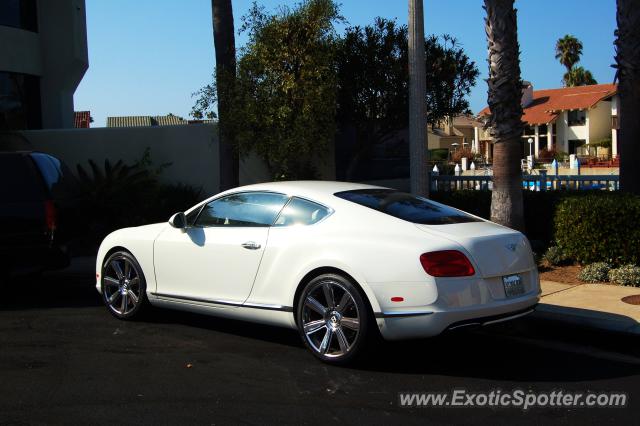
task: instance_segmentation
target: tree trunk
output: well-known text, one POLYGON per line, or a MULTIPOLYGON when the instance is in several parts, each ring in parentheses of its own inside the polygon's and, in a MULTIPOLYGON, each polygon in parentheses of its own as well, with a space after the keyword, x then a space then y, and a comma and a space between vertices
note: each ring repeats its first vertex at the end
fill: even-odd
POLYGON ((408 31, 409 83, 409 130, 410 152, 410 184, 411 192, 417 195, 429 196, 428 153, 426 134, 426 101, 425 94, 426 90, 425 63, 424 21, 423 12, 423 0, 409 0, 409 27, 408 31))
POLYGON ((640 10, 636 0, 617 0, 617 25, 615 45, 616 49, 616 64, 617 72, 616 77, 619 82, 619 123, 620 127, 618 136, 620 161, 620 190, 635 194, 640 196, 640 168, 635 164, 640 158, 640 121, 637 116, 640 111, 640 10))
POLYGON ((519 47, 517 39, 517 28, 516 11, 513 6, 514 0, 485 0, 484 5, 487 15, 485 26, 487 36, 489 56, 488 101, 491 113, 488 123, 494 138, 493 185, 491 208, 491 220, 508 227, 523 231, 524 229, 522 183, 520 164, 521 152, 521 138, 523 127, 522 121, 521 92, 522 87, 519 62, 519 47))
POLYGON ((216 60, 216 80, 218 103, 219 167, 220 190, 230 189, 239 185, 239 161, 238 152, 235 146, 233 131, 227 123, 230 110, 235 83, 236 71, 236 57, 233 12, 231 0, 212 0, 213 31, 216 60))

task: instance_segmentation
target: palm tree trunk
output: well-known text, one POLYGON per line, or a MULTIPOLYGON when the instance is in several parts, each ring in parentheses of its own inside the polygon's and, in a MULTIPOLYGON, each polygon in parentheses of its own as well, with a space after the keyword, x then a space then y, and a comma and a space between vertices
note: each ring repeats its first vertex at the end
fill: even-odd
POLYGON ((409 0, 409 24, 408 35, 409 43, 408 47, 409 65, 409 129, 410 151, 410 182, 411 192, 418 195, 429 196, 429 178, 427 165, 428 155, 426 132, 426 101, 425 94, 426 90, 424 26, 423 9, 423 0, 409 0))
POLYGON ((516 11, 513 6, 515 0, 485 0, 484 5, 487 15, 485 22, 489 55, 488 102, 491 112, 488 124, 494 140, 493 185, 491 208, 491 221, 519 230, 524 230, 523 205, 520 160, 522 151, 520 146, 523 127, 522 121, 521 92, 522 87, 519 62, 519 45, 517 39, 517 26, 516 11))
POLYGON ((219 181, 220 191, 239 186, 239 160, 237 150, 234 144, 233 131, 227 123, 231 105, 236 75, 236 57, 234 27, 232 5, 231 0, 212 0, 213 31, 216 60, 216 81, 218 101, 219 159, 220 168, 219 173, 219 181))
POLYGON ((620 190, 635 194, 640 196, 640 168, 635 164, 640 158, 640 121, 637 116, 640 111, 640 10, 636 0, 617 0, 617 25, 615 45, 616 49, 616 64, 617 72, 616 77, 619 82, 619 122, 620 126, 619 135, 620 171, 620 190))

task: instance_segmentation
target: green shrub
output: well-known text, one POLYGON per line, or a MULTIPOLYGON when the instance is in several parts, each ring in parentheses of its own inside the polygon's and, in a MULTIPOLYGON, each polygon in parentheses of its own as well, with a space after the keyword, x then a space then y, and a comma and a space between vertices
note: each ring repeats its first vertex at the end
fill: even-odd
POLYGON ((448 160, 449 154, 449 150, 446 148, 438 148, 440 149, 435 149, 429 150, 430 155, 429 157, 431 161, 444 161, 448 160))
POLYGON ((462 191, 438 192, 434 192, 430 194, 430 198, 434 200, 451 206, 489 220, 490 215, 491 191, 460 190, 462 191))
POLYGON ((640 197, 618 193, 601 192, 599 193, 590 193, 586 196, 566 198, 557 207, 554 220, 555 238, 565 255, 582 263, 590 263, 604 261, 617 265, 628 263, 637 263, 640 259, 640 229, 637 225, 637 221, 640 216, 640 197))
POLYGON ((567 260, 564 254, 561 249, 557 246, 550 246, 547 250, 543 256, 543 260, 549 265, 556 266, 561 264, 567 260))
POLYGON ((591 283, 600 282, 604 282, 608 281, 608 274, 611 269, 611 265, 605 262, 596 262, 591 264, 584 267, 578 275, 578 279, 581 281, 591 283))
POLYGON ((159 177, 168 164, 154 167, 147 149, 141 159, 129 166, 120 160, 115 163, 105 160, 102 168, 93 160, 88 161, 89 167, 77 166, 77 183, 74 189, 80 203, 74 214, 75 229, 82 229, 82 234, 76 236, 77 252, 93 251, 107 234, 119 228, 137 226, 157 222, 167 221, 172 214, 187 209, 201 200, 201 190, 182 184, 163 184, 159 182, 159 177))
POLYGON ((627 265, 610 270, 608 274, 608 277, 611 282, 616 284, 628 286, 640 286, 640 267, 633 265, 627 265))

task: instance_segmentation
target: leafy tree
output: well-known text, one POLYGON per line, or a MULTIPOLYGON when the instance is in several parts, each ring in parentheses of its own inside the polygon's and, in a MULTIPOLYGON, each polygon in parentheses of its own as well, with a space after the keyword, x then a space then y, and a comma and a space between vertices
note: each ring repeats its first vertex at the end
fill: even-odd
POLYGON ((241 152, 255 152, 264 159, 275 179, 315 178, 314 162, 333 140, 335 135, 336 84, 335 57, 336 39, 333 23, 340 19, 337 6, 332 0, 306 0, 294 9, 283 7, 276 15, 268 15, 256 3, 244 19, 243 30, 248 30, 249 42, 243 50, 238 66, 237 86, 234 101, 234 120, 237 139, 241 152))
MULTIPOLYGON (((391 140, 398 131, 408 127, 408 118, 408 31, 406 26, 399 26, 392 20, 377 17, 372 25, 349 27, 340 41, 337 56, 338 84, 338 121, 341 127, 354 126, 356 133, 356 146, 346 173, 347 180, 353 178, 356 168, 373 146, 391 140)), ((470 111, 467 96, 474 85, 479 72, 474 62, 470 60, 454 38, 446 35, 440 37, 430 36, 425 41, 427 121, 433 126, 448 116, 453 116, 470 111)))
POLYGON ((589 85, 597 84, 597 82, 593 76, 590 71, 586 70, 581 66, 574 66, 571 70, 566 73, 563 78, 564 85, 567 87, 571 87, 589 85))
POLYGON ((575 64, 579 62, 581 54, 582 54, 583 46, 582 42, 572 35, 567 34, 562 38, 558 39, 555 50, 556 52, 555 57, 566 69, 568 74, 571 71, 575 64))
POLYGON ((435 125, 447 117, 452 117, 464 113, 470 113, 467 97, 474 86, 479 73, 475 63, 466 54, 455 38, 445 35, 440 38, 432 35, 425 42, 427 68, 426 83, 426 90, 428 117, 428 124, 435 125))
POLYGON ((620 164, 620 184, 621 190, 640 196, 640 169, 636 164, 640 154, 640 122, 637 118, 640 107, 640 10, 636 0, 617 0, 617 26, 615 43, 616 51, 616 78, 619 82, 620 111, 619 116, 620 128, 619 132, 620 164))
POLYGON ((408 115, 407 26, 397 26, 395 21, 376 17, 373 25, 349 27, 340 41, 337 55, 338 89, 338 103, 337 118, 341 127, 354 126, 356 147, 346 172, 346 179, 351 181, 357 167, 373 145, 388 141, 400 130, 408 126, 408 115))
POLYGON ((491 206, 491 221, 519 230, 524 230, 524 217, 520 167, 522 123, 521 89, 522 85, 520 69, 516 11, 514 7, 514 0, 484 0, 484 7, 486 11, 485 27, 487 36, 489 56, 488 102, 491 112, 488 123, 494 138, 493 188, 491 206))

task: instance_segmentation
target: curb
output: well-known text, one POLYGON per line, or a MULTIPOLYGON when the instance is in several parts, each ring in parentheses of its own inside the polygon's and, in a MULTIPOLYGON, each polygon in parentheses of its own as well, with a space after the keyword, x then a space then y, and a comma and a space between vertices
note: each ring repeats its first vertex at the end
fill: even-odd
POLYGON ((565 323, 602 330, 627 334, 629 335, 640 336, 640 323, 630 318, 620 317, 620 319, 607 317, 607 314, 596 314, 592 311, 586 312, 582 312, 578 309, 543 303, 539 303, 531 317, 536 318, 565 323))

